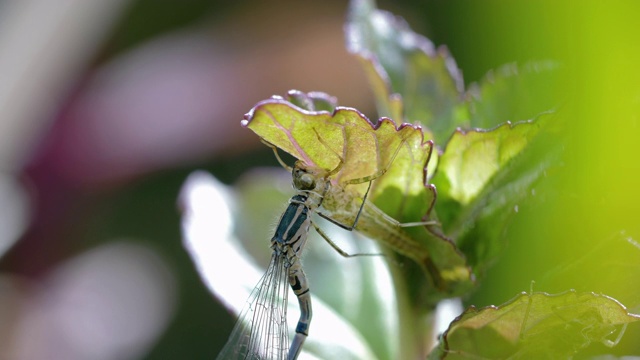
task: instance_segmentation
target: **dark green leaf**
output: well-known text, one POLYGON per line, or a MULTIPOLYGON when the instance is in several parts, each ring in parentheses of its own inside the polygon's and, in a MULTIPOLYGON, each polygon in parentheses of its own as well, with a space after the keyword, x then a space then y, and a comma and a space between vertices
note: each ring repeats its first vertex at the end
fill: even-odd
POLYGON ((360 59, 368 76, 377 100, 378 111, 381 116, 387 116, 400 121, 414 123, 418 122, 429 128, 438 143, 442 143, 457 126, 467 123, 468 119, 467 108, 462 100, 463 86, 462 77, 453 59, 445 47, 436 48, 427 38, 413 32, 402 18, 396 17, 390 13, 375 9, 374 1, 352 1, 346 31, 348 49, 360 59))

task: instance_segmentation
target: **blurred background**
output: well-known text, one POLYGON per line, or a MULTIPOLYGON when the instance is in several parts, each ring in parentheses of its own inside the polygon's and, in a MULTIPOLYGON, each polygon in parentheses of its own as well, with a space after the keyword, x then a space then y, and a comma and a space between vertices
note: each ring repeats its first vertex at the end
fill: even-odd
MULTIPOLYGON (((343 26, 347 2, 171 0, 3 0, 0 9, 0 359, 212 359, 225 342, 234 321, 203 285, 181 242, 176 196, 185 177, 195 169, 205 169, 229 185, 252 166, 278 166, 270 151, 249 131, 240 127, 240 119, 257 101, 294 89, 326 92, 375 119, 373 98, 359 63, 344 50, 343 26)), ((515 222, 512 235, 519 238, 490 273, 470 302, 480 305, 498 304, 529 288, 530 281, 546 274, 542 270, 571 254, 583 252, 625 230, 628 237, 640 239, 637 139, 640 103, 636 14, 639 7, 632 2, 579 8, 552 2, 460 1, 406 1, 378 1, 379 7, 405 17, 415 31, 427 35, 437 45, 446 44, 460 67, 467 85, 481 79, 487 71, 509 62, 558 59, 570 69, 566 90, 574 99, 572 130, 567 143, 570 176, 560 176, 546 187, 551 193, 575 200, 569 203, 552 200, 524 211, 515 222)), ((598 289, 637 309, 640 290, 632 278, 617 279, 598 289)), ((611 264, 636 268, 636 258, 615 260, 611 264)), ((639 338, 640 332, 631 328, 627 339, 639 338)), ((634 351, 631 344, 619 351, 634 351)))

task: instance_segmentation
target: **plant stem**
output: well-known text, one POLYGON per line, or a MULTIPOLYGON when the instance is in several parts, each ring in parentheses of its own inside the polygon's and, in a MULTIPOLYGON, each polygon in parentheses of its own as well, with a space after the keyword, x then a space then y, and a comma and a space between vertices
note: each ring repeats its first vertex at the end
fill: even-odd
MULTIPOLYGON (((415 291, 412 291, 416 285, 414 268, 419 270, 419 267, 411 262, 408 258, 394 256, 389 254, 392 258, 401 259, 402 265, 392 264, 389 266, 391 275, 395 289, 398 315, 399 333, 399 348, 398 359, 425 359, 428 353, 434 344, 433 333, 434 318, 433 313, 433 307, 424 306, 416 297, 412 296, 415 291)), ((424 276, 420 273, 420 280, 425 281, 424 276)))

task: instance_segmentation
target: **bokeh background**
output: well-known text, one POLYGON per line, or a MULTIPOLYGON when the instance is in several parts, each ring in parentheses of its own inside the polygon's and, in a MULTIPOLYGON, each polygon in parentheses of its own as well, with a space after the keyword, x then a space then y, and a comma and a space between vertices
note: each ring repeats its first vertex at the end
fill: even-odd
MULTIPOLYGON (((179 213, 175 203, 181 183, 193 169, 205 169, 229 185, 251 167, 277 165, 272 155, 249 130, 240 128, 241 117, 258 101, 291 89, 324 91, 375 119, 373 98, 357 60, 345 52, 343 31, 347 2, 168 0, 3 0, 0 9, 0 359, 212 359, 225 342, 234 321, 204 286, 181 243, 179 213)), ((466 85, 481 79, 487 71, 506 63, 556 59, 568 70, 562 89, 571 100, 566 109, 568 121, 565 168, 537 192, 549 194, 542 203, 521 210, 508 235, 513 241, 468 302, 481 305, 502 303, 548 274, 548 269, 568 258, 583 258, 624 229, 624 238, 640 239, 639 141, 640 77, 640 49, 637 45, 639 5, 632 1, 597 4, 490 1, 407 1, 379 1, 378 6, 405 17, 415 31, 427 35, 437 45, 446 44, 462 70, 466 85)), ((576 288, 607 293, 639 312, 638 254, 622 248, 603 253, 602 269, 620 269, 619 276, 598 277, 600 271, 575 273, 576 288)), ((640 333, 632 324, 623 343, 613 351, 619 354, 640 353, 635 341, 640 333)), ((563 291, 564 283, 534 290, 563 291)))

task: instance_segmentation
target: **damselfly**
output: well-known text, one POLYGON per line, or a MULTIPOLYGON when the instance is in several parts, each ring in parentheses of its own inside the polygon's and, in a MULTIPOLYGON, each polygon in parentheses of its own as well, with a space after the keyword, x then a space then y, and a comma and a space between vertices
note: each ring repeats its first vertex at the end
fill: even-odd
MULTIPOLYGON (((344 257, 373 254, 348 254, 339 248, 311 219, 311 215, 321 206, 326 195, 333 191, 330 178, 339 171, 343 163, 342 158, 336 169, 328 170, 310 167, 298 160, 292 169, 281 160, 274 145, 266 143, 273 149, 280 164, 292 172, 293 185, 297 192, 291 199, 287 208, 281 217, 271 241, 272 257, 266 272, 252 292, 227 343, 217 359, 281 359, 296 360, 308 334, 312 313, 309 287, 300 260, 300 256, 306 242, 310 225, 337 251, 344 257), (287 281, 297 296, 300 308, 300 315, 293 340, 289 348, 288 333, 286 321, 286 308, 288 296, 287 281)), ((359 207, 350 225, 346 225, 323 214, 319 214, 342 228, 349 230, 355 229, 361 214, 365 206, 372 181, 384 174, 389 165, 382 170, 364 178, 350 180, 348 184, 359 184, 368 183, 367 189, 360 201, 359 207)), ((433 222, 420 222, 400 225, 397 221, 393 223, 398 227, 431 224, 433 222)), ((348 200, 356 203, 355 197, 348 200)))
MULTIPOLYGON (((339 169, 340 165, 332 171, 309 171, 297 163, 292 170, 294 188, 298 192, 291 199, 287 208, 281 217, 271 241, 272 257, 266 272, 252 292, 227 343, 217 359, 286 359, 293 360, 297 358, 308 333, 312 313, 309 287, 300 260, 300 256, 307 240, 312 214, 321 204, 328 185, 326 178, 339 169), (286 307, 288 295, 287 283, 290 285, 298 299, 300 310, 300 316, 293 341, 289 348, 288 333, 286 321, 286 307)), ((336 246, 320 231, 321 235, 334 247, 336 246)))

